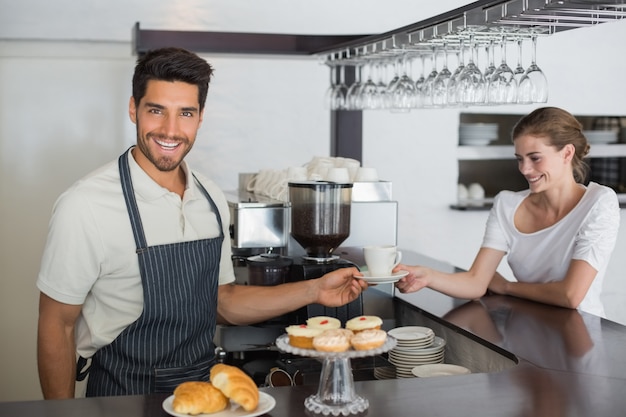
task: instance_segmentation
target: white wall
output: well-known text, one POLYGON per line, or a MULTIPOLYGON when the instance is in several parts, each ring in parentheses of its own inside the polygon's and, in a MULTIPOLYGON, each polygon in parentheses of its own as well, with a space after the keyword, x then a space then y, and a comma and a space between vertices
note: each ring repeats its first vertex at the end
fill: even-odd
MULTIPOLYGON (((131 54, 130 33, 136 20, 146 29, 178 29, 297 33, 372 33, 385 31, 464 5, 465 1, 414 2, 407 0, 381 2, 374 0, 315 1, 295 0, 215 0, 176 2, 110 0, 106 2, 23 0, 19 2, 0 1, 0 242, 0 330, 3 334, 0 351, 0 401, 40 398, 36 369, 35 347, 38 293, 34 285, 46 235, 51 206, 58 195, 76 179, 113 158, 134 142, 134 128, 126 116, 134 58, 131 54)), ((205 56, 217 69, 211 86, 204 123, 189 160, 226 189, 236 189, 238 172, 252 172, 267 167, 305 163, 314 155, 329 154, 329 114, 321 105, 328 78, 327 70, 314 59, 262 59, 247 57, 205 56)), ((486 213, 451 212, 447 206, 455 200, 457 173, 455 154, 459 110, 430 110, 399 114, 366 111, 364 118, 364 165, 377 167, 382 178, 392 181, 400 212, 399 245, 467 268, 480 242, 486 213)), ((550 104, 562 106, 577 114, 625 114, 626 84, 617 76, 625 73, 626 63, 616 41, 626 38, 626 21, 554 36, 540 41, 539 61, 549 77, 551 92, 550 104)), ((626 295, 618 280, 626 265, 616 256, 610 270, 609 290, 623 300, 626 295)), ((612 319, 626 323, 626 313, 614 296, 609 311, 612 319)), ((468 109, 478 111, 527 112, 530 107, 468 109)), ((626 231, 622 231, 616 252, 625 253, 626 231)))

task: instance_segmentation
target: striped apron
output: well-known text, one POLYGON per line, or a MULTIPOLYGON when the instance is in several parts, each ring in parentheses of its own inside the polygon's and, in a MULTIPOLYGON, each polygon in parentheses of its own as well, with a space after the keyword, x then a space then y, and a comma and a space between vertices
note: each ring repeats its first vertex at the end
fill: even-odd
POLYGON ((224 238, 220 214, 214 202, 200 182, 194 177, 217 217, 220 231, 220 237, 148 247, 137 206, 128 163, 128 152, 119 157, 119 167, 123 191, 136 243, 144 298, 143 312, 137 320, 131 324, 110 344, 98 350, 92 358, 86 396, 130 395, 160 392, 170 392, 183 381, 196 380, 209 380, 209 371, 215 360, 213 338, 215 330, 219 268, 222 242, 224 238))

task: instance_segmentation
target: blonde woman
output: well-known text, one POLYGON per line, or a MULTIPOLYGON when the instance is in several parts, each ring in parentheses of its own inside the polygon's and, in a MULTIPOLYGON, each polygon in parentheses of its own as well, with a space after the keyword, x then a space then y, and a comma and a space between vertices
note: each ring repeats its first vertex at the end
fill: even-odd
POLYGON ((536 110, 521 119, 513 129, 512 136, 519 170, 528 182, 529 188, 520 192, 502 191, 496 197, 488 219, 482 245, 469 271, 453 274, 440 272, 423 266, 398 265, 395 270, 406 270, 410 273, 395 285, 400 291, 406 293, 428 287, 454 297, 471 299, 482 296, 488 290, 494 293, 514 296, 568 308, 577 308, 604 317, 604 310, 600 298, 605 271, 615 244, 620 221, 620 210, 616 194, 611 188, 592 182, 585 186, 587 167, 583 160, 590 148, 582 132, 582 126, 569 112, 553 107, 544 107, 536 110), (504 279, 496 270, 505 254, 515 280, 504 279))

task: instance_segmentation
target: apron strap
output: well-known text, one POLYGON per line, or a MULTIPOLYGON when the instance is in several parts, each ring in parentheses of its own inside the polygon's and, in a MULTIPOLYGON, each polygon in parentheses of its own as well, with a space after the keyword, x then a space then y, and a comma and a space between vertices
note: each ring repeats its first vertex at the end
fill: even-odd
POLYGON ((81 356, 78 357, 76 368, 76 381, 83 381, 87 376, 88 375, 91 368, 91 363, 87 364, 89 360, 81 356))
POLYGON ((127 151, 118 158, 118 164, 120 173, 121 183, 127 209, 130 214, 130 219, 134 237, 138 253, 147 248, 147 244, 137 204, 135 198, 131 198, 131 193, 133 193, 132 179, 130 173, 130 169, 128 161, 129 155, 129 151, 127 151))
POLYGON ((194 173, 192 175, 199 187, 201 191, 206 197, 216 216, 219 228, 220 233, 220 237, 223 238, 224 236, 223 230, 222 219, 216 204, 200 181, 197 178, 194 173))

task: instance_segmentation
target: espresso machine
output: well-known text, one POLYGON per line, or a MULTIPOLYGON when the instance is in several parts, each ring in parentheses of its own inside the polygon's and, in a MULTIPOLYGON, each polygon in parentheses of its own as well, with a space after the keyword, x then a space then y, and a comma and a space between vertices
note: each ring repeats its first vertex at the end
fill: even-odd
MULTIPOLYGON (((357 266, 353 263, 338 256, 333 251, 350 236, 350 224, 353 183, 338 183, 322 181, 289 182, 289 199, 291 206, 291 236, 303 249, 306 254, 294 258, 291 273, 291 281, 299 281, 318 278, 329 272, 341 268, 357 266)), ((362 296, 345 306, 331 308, 316 304, 307 305, 288 316, 291 323, 303 323, 310 317, 323 315, 334 317, 345 323, 349 319, 362 314, 362 296)))
MULTIPOLYGON (((397 244, 397 202, 391 199, 391 182, 353 183, 342 184, 320 181, 289 182, 289 201, 276 200, 249 192, 241 181, 239 189, 225 193, 230 213, 230 235, 236 283, 242 285, 270 285, 317 278, 339 268, 364 265, 360 256, 363 246, 379 244, 397 244)), ((284 334, 286 325, 305 323, 308 317, 323 315, 335 317, 343 322, 364 312, 364 302, 362 294, 358 299, 342 307, 330 308, 317 304, 311 304, 279 317, 249 326, 218 325, 214 340, 225 361, 242 367, 261 385, 268 370, 278 363, 284 368, 286 361, 292 364, 298 363, 298 369, 314 367, 310 375, 316 376, 319 362, 286 357, 276 350, 274 343, 277 337, 284 334)))

